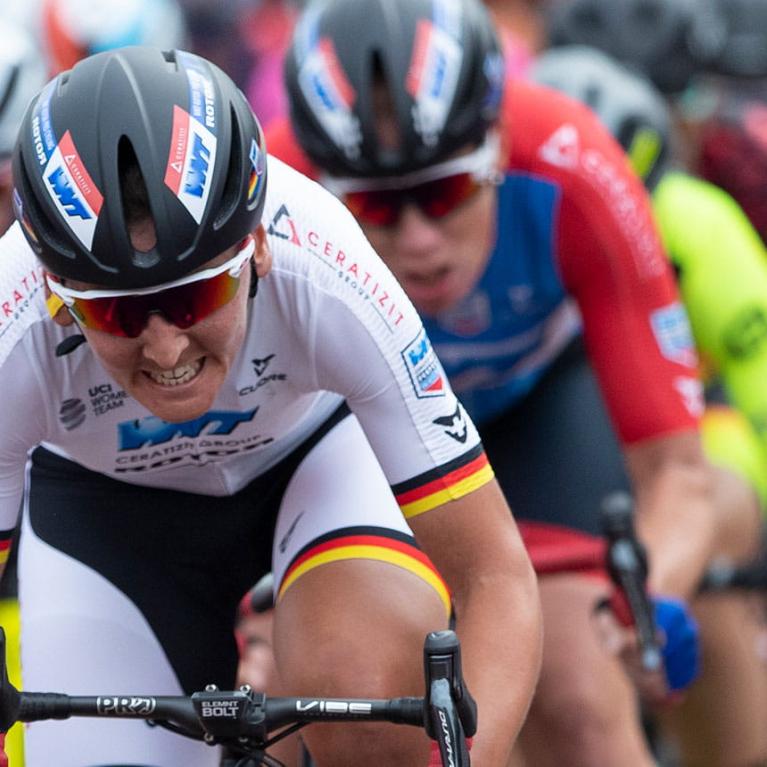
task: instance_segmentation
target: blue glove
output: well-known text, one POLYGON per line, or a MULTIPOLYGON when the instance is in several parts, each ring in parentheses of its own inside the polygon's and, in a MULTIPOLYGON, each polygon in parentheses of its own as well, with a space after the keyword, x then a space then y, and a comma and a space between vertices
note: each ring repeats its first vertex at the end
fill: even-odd
POLYGON ((663 635, 662 639, 663 643, 662 650, 667 683, 671 691, 681 691, 688 687, 697 677, 700 671, 700 646, 698 625, 685 603, 673 598, 653 596, 652 600, 655 610, 655 619, 657 628, 663 635))

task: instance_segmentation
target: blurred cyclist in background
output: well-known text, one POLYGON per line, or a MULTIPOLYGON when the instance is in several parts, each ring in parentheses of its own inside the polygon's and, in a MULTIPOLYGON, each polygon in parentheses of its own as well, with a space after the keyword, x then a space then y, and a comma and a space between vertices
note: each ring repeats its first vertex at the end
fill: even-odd
POLYGON ((185 17, 177 0, 42 0, 41 22, 43 38, 49 60, 50 75, 70 69, 81 59, 92 54, 128 45, 150 45, 166 50, 188 47, 185 17))
POLYGON ((0 234, 4 233, 13 220, 13 212, 11 202, 12 187, 11 170, 11 155, 21 121, 28 104, 41 88, 47 79, 45 65, 33 38, 25 29, 0 14, 0 234))
MULTIPOLYGON (((723 503, 751 508, 750 523, 742 526, 728 544, 728 555, 742 562, 757 553, 761 539, 758 499, 767 500, 767 451, 750 424, 767 412, 767 343, 767 251, 741 209, 727 194, 710 184, 672 168, 674 125, 666 101, 650 82, 598 50, 583 46, 566 46, 543 53, 532 69, 532 77, 589 105, 625 149, 632 164, 652 194, 654 211, 666 248, 679 278, 680 287, 708 382, 723 381, 729 399, 739 410, 725 407, 713 386, 709 387, 712 399, 701 423, 707 455, 725 471, 720 483, 723 503)), ((767 676, 756 646, 765 629, 741 597, 713 596, 697 600, 705 633, 703 674, 682 707, 669 716, 682 739, 685 764, 703 765, 760 764, 767 760, 767 735, 763 725, 767 711, 767 676), (705 620, 705 611, 713 609, 721 616, 718 622, 705 620), (745 656, 731 650, 739 645, 748 649, 745 656)), ((731 512, 744 519, 743 509, 731 512)))
POLYGON ((767 4, 762 0, 553 0, 545 5, 545 22, 550 46, 585 45, 597 48, 648 77, 668 100, 674 112, 674 120, 683 135, 677 149, 683 157, 685 166, 729 192, 744 210, 764 239, 767 234, 767 208, 763 191, 767 170, 767 131, 764 118, 767 95, 767 4))
MULTIPOLYGON (((619 447, 599 397, 602 392, 622 445, 638 504, 640 530, 651 551, 651 584, 667 639, 667 685, 680 690, 695 677, 695 629, 683 601, 692 596, 705 563, 726 538, 711 504, 712 472, 702 455, 696 421, 703 409, 689 329, 641 182, 630 170, 622 152, 591 112, 569 99, 531 84, 503 81, 504 67, 489 19, 475 1, 334 0, 309 6, 297 27, 285 67, 293 122, 273 126, 268 137, 270 151, 318 178, 346 202, 423 315, 448 376, 476 421, 540 573, 555 559, 593 545, 599 532, 597 508, 606 492, 629 485, 619 447)), ((602 581, 565 574, 541 579, 545 629, 544 666, 536 697, 521 740, 531 765, 650 765, 652 761, 638 727, 633 694, 618 664, 599 645, 590 619, 593 603, 607 591, 602 581)), ((444 426, 459 440, 463 429, 457 415, 444 426)), ((272 224, 278 236, 293 237, 288 220, 272 224)))

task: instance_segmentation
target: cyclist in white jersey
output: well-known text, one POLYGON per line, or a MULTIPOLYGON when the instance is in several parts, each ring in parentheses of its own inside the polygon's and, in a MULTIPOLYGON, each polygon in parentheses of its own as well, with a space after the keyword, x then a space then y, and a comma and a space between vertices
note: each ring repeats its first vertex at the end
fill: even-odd
MULTIPOLYGON (((277 664, 286 693, 344 696, 418 695, 422 683, 421 648, 425 632, 444 626, 451 598, 463 644, 467 678, 479 703, 482 724, 472 747, 478 764, 504 766, 530 700, 540 664, 540 613, 532 568, 472 423, 450 389, 415 310, 343 206, 311 181, 266 155, 260 129, 242 94, 220 70, 196 55, 137 47, 93 55, 52 81, 29 106, 13 158, 18 222, 0 242, 0 307, 0 357, 5 405, 0 411, 0 530, 12 530, 27 475, 20 572, 24 685, 81 694, 110 690, 168 694, 233 684, 237 660, 232 625, 240 595, 271 567, 275 574, 277 664)), ((32 723, 27 730, 27 765, 214 765, 215 750, 133 723, 32 723)), ((305 738, 318 765, 426 765, 430 745, 416 729, 366 726, 308 729, 305 738)))

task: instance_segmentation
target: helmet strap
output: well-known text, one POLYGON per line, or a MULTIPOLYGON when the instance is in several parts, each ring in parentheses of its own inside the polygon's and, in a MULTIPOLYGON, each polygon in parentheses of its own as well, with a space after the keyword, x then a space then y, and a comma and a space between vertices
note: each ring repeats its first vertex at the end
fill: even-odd
POLYGON ((249 288, 249 298, 253 299, 256 295, 258 287, 258 275, 253 261, 251 258, 251 280, 249 288))

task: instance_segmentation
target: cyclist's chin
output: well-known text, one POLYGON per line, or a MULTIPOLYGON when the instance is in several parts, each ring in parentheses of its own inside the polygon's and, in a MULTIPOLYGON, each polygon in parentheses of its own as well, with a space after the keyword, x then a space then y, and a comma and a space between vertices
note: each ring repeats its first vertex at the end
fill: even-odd
POLYGON ((471 291, 471 286, 463 285, 454 280, 446 284, 423 288, 415 288, 411 285, 406 285, 406 291, 421 315, 428 317, 435 317, 455 307, 471 291))

